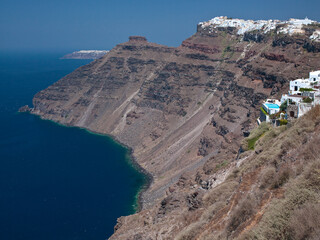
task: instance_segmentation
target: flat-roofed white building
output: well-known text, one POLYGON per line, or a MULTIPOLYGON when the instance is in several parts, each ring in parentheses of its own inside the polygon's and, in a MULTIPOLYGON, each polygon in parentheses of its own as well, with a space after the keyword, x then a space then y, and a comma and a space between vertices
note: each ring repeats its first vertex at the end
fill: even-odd
POLYGON ((272 114, 278 113, 280 110, 280 105, 281 105, 279 100, 275 99, 267 99, 263 104, 262 106, 267 113, 271 115, 272 114))
POLYGON ((280 100, 281 104, 285 102, 286 101, 291 100, 293 102, 298 103, 302 101, 303 100, 303 96, 299 95, 292 95, 284 94, 283 96, 282 94, 281 102, 280 100))
POLYGON ((290 81, 290 85, 289 94, 292 95, 300 95, 301 93, 300 89, 303 88, 313 88, 315 84, 320 82, 320 70, 312 72, 309 73, 309 79, 295 79, 297 80, 290 81))
POLYGON ((320 81, 320 70, 318 71, 310 72, 309 74, 309 78, 310 82, 313 82, 320 81))
POLYGON ((311 83, 312 82, 308 80, 310 79, 295 79, 297 80, 290 81, 290 87, 289 94, 292 95, 296 95, 301 94, 300 89, 301 88, 310 88, 312 87, 311 83))
POLYGON ((272 121, 270 119, 270 115, 278 113, 280 110, 280 101, 276 99, 267 99, 262 105, 262 107, 260 111, 260 117, 257 119, 258 123, 259 124, 264 121, 268 122, 272 121))

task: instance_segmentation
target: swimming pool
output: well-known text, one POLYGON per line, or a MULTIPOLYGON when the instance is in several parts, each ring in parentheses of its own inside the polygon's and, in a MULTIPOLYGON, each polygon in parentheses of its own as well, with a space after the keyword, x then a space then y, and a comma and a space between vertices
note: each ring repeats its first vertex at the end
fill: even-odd
POLYGON ((271 109, 269 108, 276 109, 280 108, 279 105, 271 103, 265 103, 265 104, 269 109, 271 109))

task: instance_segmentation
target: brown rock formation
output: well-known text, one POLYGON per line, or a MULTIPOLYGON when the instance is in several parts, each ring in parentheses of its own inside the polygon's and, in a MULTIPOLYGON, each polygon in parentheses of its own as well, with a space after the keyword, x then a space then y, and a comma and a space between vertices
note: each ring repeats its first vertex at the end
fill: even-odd
MULTIPOLYGON (((130 41, 118 45, 102 58, 78 69, 44 90, 35 95, 33 113, 62 124, 83 127, 96 132, 112 135, 119 141, 133 149, 133 154, 139 164, 153 176, 153 183, 142 196, 142 210, 137 214, 119 218, 115 233, 110 239, 172 239, 178 235, 182 239, 199 239, 214 232, 221 233, 229 227, 233 232, 239 224, 227 224, 228 218, 242 198, 241 193, 249 190, 251 185, 257 178, 258 170, 243 177, 237 176, 225 184, 223 194, 220 186, 237 166, 235 162, 244 132, 253 127, 261 101, 270 95, 278 95, 287 89, 288 81, 303 76, 307 76, 309 71, 319 68, 320 56, 314 46, 306 46, 308 36, 301 35, 297 38, 279 36, 273 34, 240 36, 231 28, 220 28, 211 33, 198 27, 198 32, 183 42, 180 47, 174 48, 147 42, 145 37, 130 37, 130 41), (192 228, 205 229, 203 233, 196 232, 194 237, 191 232, 192 228), (207 209, 213 213, 210 218, 203 217, 207 209), (184 232, 189 232, 189 238, 182 238, 184 232), (220 204, 215 211, 215 201, 220 204), (214 191, 217 195, 211 196, 214 191)), ((269 194, 262 197, 261 208, 269 201, 269 194)), ((242 233, 237 230, 236 235, 242 233)))
POLYGON ((145 37, 141 36, 130 36, 129 39, 129 41, 136 41, 147 42, 147 39, 145 37))

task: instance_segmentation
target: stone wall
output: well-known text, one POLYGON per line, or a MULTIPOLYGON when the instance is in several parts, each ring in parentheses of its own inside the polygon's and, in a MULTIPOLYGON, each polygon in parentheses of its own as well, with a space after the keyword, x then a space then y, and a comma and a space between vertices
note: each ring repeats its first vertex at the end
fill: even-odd
POLYGON ((296 105, 288 105, 287 110, 288 119, 297 118, 298 116, 298 106, 296 105))

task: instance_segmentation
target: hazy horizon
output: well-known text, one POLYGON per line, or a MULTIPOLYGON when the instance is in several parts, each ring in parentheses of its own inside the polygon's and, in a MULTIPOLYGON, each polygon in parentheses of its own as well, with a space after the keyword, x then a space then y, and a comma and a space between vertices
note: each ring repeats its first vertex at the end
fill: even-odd
POLYGON ((99 0, 90 1, 78 0, 72 0, 45 2, 38 0, 25 1, 19 0, 2 0, 0 4, 0 51, 58 51, 62 52, 86 49, 109 50, 119 43, 125 42, 130 35, 141 35, 147 37, 148 41, 171 46, 178 46, 185 39, 195 33, 197 22, 208 20, 216 16, 226 16, 234 18, 253 19, 276 19, 285 20, 291 18, 303 18, 307 17, 313 20, 320 21, 318 13, 320 2, 312 0, 308 1, 277 1, 273 0, 261 3, 252 0, 236 1, 192 1, 184 0, 170 1, 166 0, 160 1, 147 1, 111 0, 107 1, 99 0))

